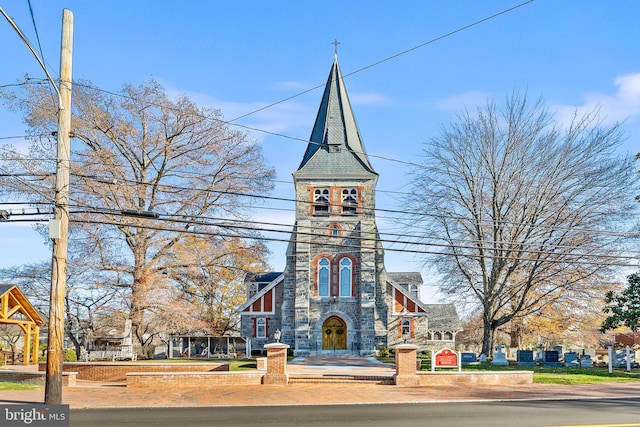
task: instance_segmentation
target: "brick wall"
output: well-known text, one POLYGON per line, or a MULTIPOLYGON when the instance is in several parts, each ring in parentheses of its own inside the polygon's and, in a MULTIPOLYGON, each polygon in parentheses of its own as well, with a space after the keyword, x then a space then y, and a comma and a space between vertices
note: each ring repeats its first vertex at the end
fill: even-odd
MULTIPOLYGON (((141 372, 199 372, 222 371, 229 371, 229 365, 225 363, 123 363, 67 362, 63 363, 63 371, 70 371, 77 372, 77 378, 81 380, 98 381, 126 381, 126 373, 141 372)), ((44 371, 47 364, 39 363, 39 370, 44 371)))
POLYGON ((209 387, 218 386, 251 385, 260 385, 265 372, 202 372, 198 373, 186 372, 158 373, 146 372, 144 373, 128 373, 126 376, 126 387, 133 389, 167 389, 200 388, 205 389, 209 387))
MULTIPOLYGON (((6 371, 0 371, 0 381, 12 382, 29 384, 44 385, 45 383, 45 372, 36 372, 6 371)), ((62 384, 65 386, 75 386, 77 375, 75 372, 64 372, 62 376, 62 384)))
POLYGON ((418 373, 419 386, 450 385, 484 385, 507 386, 525 384, 531 384, 533 381, 533 371, 516 371, 508 372, 502 371, 500 372, 475 372, 471 373, 467 372, 460 373, 456 372, 433 372, 418 373))

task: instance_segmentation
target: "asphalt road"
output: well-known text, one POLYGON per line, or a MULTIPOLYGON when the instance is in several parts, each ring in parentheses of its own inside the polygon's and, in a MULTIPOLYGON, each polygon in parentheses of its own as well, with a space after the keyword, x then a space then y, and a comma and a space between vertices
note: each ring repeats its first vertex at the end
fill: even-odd
POLYGON ((262 426, 323 426, 410 427, 414 426, 445 427, 487 426, 494 427, 542 427, 559 426, 640 427, 640 399, 593 399, 589 400, 561 400, 494 402, 473 402, 355 405, 273 406, 175 408, 128 408, 71 410, 70 425, 86 427, 97 426, 103 427, 118 426, 262 426))

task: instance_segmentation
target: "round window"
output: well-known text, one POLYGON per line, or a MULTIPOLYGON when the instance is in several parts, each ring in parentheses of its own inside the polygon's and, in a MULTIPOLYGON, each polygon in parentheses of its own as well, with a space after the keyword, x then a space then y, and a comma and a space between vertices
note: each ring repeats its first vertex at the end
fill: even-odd
POLYGON ((330 329, 326 329, 325 332, 325 334, 330 335, 332 332, 332 330, 330 329))

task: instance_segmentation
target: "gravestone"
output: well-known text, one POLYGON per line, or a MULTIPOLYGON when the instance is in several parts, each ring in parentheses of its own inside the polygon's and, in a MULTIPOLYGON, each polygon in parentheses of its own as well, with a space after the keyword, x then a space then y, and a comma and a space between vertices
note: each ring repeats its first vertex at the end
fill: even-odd
POLYGON ((587 354, 582 354, 579 359, 579 363, 581 368, 589 368, 593 367, 593 364, 591 359, 591 355, 587 354))
MULTIPOLYGON (((616 368, 626 368, 627 364, 627 354, 626 350, 615 350, 613 356, 612 366, 616 368)), ((635 354, 633 351, 629 351, 629 357, 630 367, 638 367, 638 363, 635 360, 635 354)))
POLYGON ((559 354, 557 351, 553 350, 545 350, 544 353, 543 366, 550 367, 561 367, 562 365, 559 361, 559 354))
POLYGON ((461 354, 461 363, 464 365, 468 365, 477 364, 479 363, 477 359, 476 353, 464 352, 462 353, 461 354))
POLYGON ((558 354, 558 355, 562 355, 564 350, 563 346, 561 345, 555 345, 554 347, 553 345, 553 350, 559 353, 558 354))
POLYGON ((531 350, 518 350, 517 353, 517 365, 520 366, 536 366, 534 359, 533 351, 531 350))
POLYGON ((479 361, 482 363, 483 362, 487 362, 487 356, 485 354, 481 354, 480 357, 479 361))
POLYGON ((564 366, 567 367, 578 367, 579 363, 578 358, 578 354, 575 352, 568 352, 564 354, 564 366))
POLYGON ((497 345, 497 350, 494 354, 493 359, 491 363, 493 365, 505 366, 509 364, 508 360, 506 358, 506 354, 502 352, 502 351, 504 347, 503 345, 497 345))

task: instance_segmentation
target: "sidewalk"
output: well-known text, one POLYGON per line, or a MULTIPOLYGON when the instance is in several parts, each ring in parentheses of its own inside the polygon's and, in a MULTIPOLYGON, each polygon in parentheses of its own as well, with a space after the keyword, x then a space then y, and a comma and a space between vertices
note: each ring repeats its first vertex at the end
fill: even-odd
MULTIPOLYGON (((97 383, 79 380, 77 387, 63 387, 63 402, 73 408, 154 407, 244 406, 267 405, 317 405, 340 404, 417 403, 469 401, 571 399, 620 398, 640 398, 640 382, 614 383, 591 385, 557 385, 535 384, 504 387, 488 386, 399 387, 391 385, 353 383, 343 384, 291 384, 284 386, 225 386, 202 389, 150 390, 130 390, 121 384, 97 383)), ((287 366, 289 372, 361 372, 393 373, 393 366, 371 363, 349 366, 339 366, 330 361, 317 361, 313 363, 298 363, 294 362, 287 366)), ((0 391, 0 404, 43 403, 44 387, 35 390, 23 391, 0 391)))

